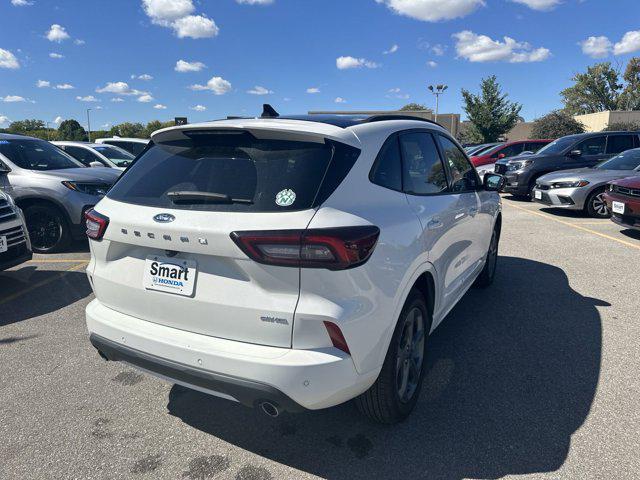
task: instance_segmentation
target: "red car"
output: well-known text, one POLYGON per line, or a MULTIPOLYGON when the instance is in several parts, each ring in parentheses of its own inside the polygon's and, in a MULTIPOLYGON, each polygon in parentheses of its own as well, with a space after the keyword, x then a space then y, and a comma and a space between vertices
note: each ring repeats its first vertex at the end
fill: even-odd
POLYGON ((546 145, 552 142, 553 140, 546 139, 542 140, 524 140, 505 143, 488 150, 482 154, 477 156, 471 156, 470 159, 472 163, 475 167, 494 163, 498 160, 519 155, 524 152, 530 152, 534 153, 546 145))
POLYGON ((611 220, 622 227, 640 230, 640 176, 630 177, 610 182, 607 187, 604 198, 609 208, 612 213, 611 220))

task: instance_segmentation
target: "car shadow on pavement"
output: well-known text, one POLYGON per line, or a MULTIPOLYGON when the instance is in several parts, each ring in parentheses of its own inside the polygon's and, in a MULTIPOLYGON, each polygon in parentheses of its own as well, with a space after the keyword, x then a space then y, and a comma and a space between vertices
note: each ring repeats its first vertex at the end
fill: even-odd
POLYGON ((629 238, 636 240, 640 240, 640 230, 629 229, 625 229, 620 231, 622 234, 629 238))
POLYGON ((547 213, 562 217, 569 218, 574 218, 578 219, 591 218, 595 221, 599 219, 591 217, 582 210, 569 210, 561 208, 546 207, 541 209, 541 211, 547 213))
POLYGON ((0 327, 32 318, 56 311, 90 295, 91 289, 85 273, 78 271, 39 270, 34 266, 26 266, 17 270, 0 272, 0 327))
POLYGON ((173 387, 169 395, 168 412, 190 426, 273 461, 325 478, 351 480, 355 478, 400 478, 407 477, 431 479, 498 478, 505 475, 555 471, 561 467, 567 456, 573 433, 582 425, 590 411, 598 382, 601 357, 602 328, 597 306, 609 306, 604 302, 583 296, 571 289, 566 274, 557 267, 523 258, 501 257, 496 284, 485 290, 471 290, 429 339, 429 368, 416 410, 404 423, 394 426, 382 426, 371 423, 359 415, 352 403, 325 410, 270 418, 254 410, 178 386, 173 387))

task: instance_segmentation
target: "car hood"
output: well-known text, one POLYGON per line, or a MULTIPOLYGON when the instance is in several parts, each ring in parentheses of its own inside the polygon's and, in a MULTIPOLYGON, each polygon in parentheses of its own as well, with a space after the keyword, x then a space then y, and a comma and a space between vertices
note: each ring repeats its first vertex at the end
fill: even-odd
POLYGON ((637 175, 638 172, 634 172, 634 176, 616 180, 611 182, 616 185, 634 189, 640 189, 640 176, 637 175))
POLYGON ((118 169, 102 167, 88 167, 84 168, 75 168, 44 171, 33 171, 39 178, 48 178, 53 180, 87 182, 97 182, 109 184, 113 184, 115 182, 122 172, 118 169))
POLYGON ((632 171, 608 170, 585 168, 579 168, 581 169, 564 170, 550 173, 543 176, 538 179, 538 183, 543 184, 548 184, 556 182, 568 182, 573 181, 586 180, 591 183, 606 182, 619 178, 623 178, 630 175, 634 175, 632 171))
POLYGON ((563 155, 552 154, 548 155, 544 154, 531 154, 529 155, 520 155, 512 157, 505 158, 497 161, 496 164, 506 164, 510 162, 527 160, 531 161, 552 159, 557 158, 562 158, 563 155))

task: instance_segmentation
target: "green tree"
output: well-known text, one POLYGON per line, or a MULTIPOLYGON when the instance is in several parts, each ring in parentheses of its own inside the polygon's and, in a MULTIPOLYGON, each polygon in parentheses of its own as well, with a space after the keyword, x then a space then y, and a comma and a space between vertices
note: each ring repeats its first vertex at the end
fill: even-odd
POLYGON ((640 57, 633 57, 627 65, 623 78, 626 83, 626 85, 620 97, 619 104, 619 108, 623 110, 640 110, 640 57))
POLYGON ((143 133, 143 138, 150 138, 152 133, 160 129, 176 125, 174 121, 169 121, 163 122, 155 120, 148 123, 145 127, 143 133))
POLYGON ((400 111, 430 111, 432 110, 422 104, 414 103, 409 103, 400 108, 400 111))
POLYGON ((476 95, 462 88, 462 94, 464 102, 464 109, 474 129, 484 142, 494 142, 513 128, 518 121, 522 105, 509 101, 507 94, 503 94, 495 75, 482 79, 480 87, 481 91, 480 95, 476 95))
POLYGON ((13 121, 9 126, 9 132, 14 133, 28 134, 29 132, 37 130, 45 130, 45 122, 41 120, 33 119, 25 119, 27 120, 13 121))
POLYGON ((571 115, 576 115, 592 113, 608 110, 616 110, 619 104, 623 86, 620 82, 619 74, 608 61, 588 67, 587 72, 575 74, 572 79, 574 85, 565 89, 561 93, 566 112, 571 115))
POLYGON ((619 122, 615 123, 610 123, 603 131, 640 131, 640 122, 619 122))
POLYGON ((140 123, 136 123, 126 122, 121 124, 113 126, 110 131, 111 136, 115 136, 137 138, 145 138, 144 133, 145 127, 140 123))
POLYGON ((58 135, 59 139, 63 140, 72 141, 80 141, 85 140, 87 136, 84 128, 80 124, 80 123, 73 119, 63 120, 58 128, 58 135))
POLYGON ((561 110, 557 110, 535 120, 533 124, 531 136, 534 139, 553 139, 572 134, 584 133, 585 129, 583 124, 575 120, 572 116, 561 110))
POLYGON ((473 144, 482 143, 482 138, 473 125, 469 122, 461 122, 459 126, 458 131, 456 137, 458 141, 462 144, 473 144))

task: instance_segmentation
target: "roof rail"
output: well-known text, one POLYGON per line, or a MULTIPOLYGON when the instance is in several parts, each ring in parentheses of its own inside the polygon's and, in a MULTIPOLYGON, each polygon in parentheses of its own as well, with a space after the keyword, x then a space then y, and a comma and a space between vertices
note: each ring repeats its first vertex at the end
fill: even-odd
POLYGON ((409 115, 392 115, 386 114, 384 115, 374 115, 363 120, 363 123, 369 123, 382 121, 395 120, 410 120, 421 121, 437 125, 444 128, 441 124, 432 120, 420 117, 413 116, 409 115))

